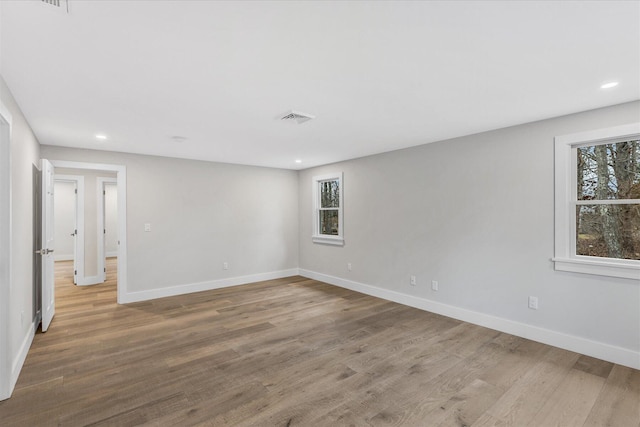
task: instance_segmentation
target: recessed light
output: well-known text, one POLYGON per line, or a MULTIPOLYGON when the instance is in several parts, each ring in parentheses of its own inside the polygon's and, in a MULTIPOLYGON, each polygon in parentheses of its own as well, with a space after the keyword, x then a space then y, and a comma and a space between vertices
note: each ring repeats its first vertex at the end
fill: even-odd
POLYGON ((107 138, 107 136, 102 134, 97 134, 95 135, 96 139, 102 140, 106 140, 107 138))
POLYGON ((296 163, 300 164, 301 162, 302 164, 302 160, 300 159, 296 159, 295 162, 296 163))
POLYGON ((612 81, 601 85, 601 89, 607 89, 615 87, 620 83, 616 81, 612 81))

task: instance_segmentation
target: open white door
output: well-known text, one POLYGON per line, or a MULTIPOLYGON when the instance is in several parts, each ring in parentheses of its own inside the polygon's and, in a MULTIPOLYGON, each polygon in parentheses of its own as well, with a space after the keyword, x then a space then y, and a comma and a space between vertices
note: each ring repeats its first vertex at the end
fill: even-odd
POLYGON ((74 187, 75 196, 74 201, 74 229, 72 234, 73 240, 73 266, 74 270, 73 281, 74 285, 77 285, 78 259, 78 216, 80 213, 78 207, 79 202, 78 201, 79 194, 78 193, 78 183, 76 180, 74 187))
POLYGON ((41 159, 42 181, 42 247, 39 252, 42 257, 42 332, 47 331, 55 312, 54 261, 53 250, 54 244, 54 169, 52 164, 45 159, 41 159))

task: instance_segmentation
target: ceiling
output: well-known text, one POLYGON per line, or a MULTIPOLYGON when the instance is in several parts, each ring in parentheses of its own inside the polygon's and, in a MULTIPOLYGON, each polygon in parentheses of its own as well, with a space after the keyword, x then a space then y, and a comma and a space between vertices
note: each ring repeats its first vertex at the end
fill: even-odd
POLYGON ((69 1, 69 11, 37 1, 0 1, 0 71, 41 143, 45 144, 294 169, 300 169, 640 99, 640 1, 532 2, 475 1, 469 2, 341 2, 69 1), (283 122, 279 117, 292 110, 313 114, 317 118, 302 124, 283 122), (613 79, 621 84, 606 91, 599 86, 613 79), (96 133, 108 136, 106 140, 95 139, 96 133))

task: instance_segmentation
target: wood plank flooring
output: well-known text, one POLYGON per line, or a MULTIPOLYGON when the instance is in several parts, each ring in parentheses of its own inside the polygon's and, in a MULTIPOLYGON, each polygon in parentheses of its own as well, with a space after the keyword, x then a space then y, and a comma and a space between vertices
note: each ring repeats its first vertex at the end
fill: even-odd
POLYGON ((12 398, 0 403, 0 426, 194 426, 619 426, 640 426, 640 371, 624 367, 314 281, 295 277, 127 305, 116 305, 115 260, 108 261, 107 283, 84 288, 72 285, 71 262, 57 263, 57 313, 47 334, 37 333, 12 398))

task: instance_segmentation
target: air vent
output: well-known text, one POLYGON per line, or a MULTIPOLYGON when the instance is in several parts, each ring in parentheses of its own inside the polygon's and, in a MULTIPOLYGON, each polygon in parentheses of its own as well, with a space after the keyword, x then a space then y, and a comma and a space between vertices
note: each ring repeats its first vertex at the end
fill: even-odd
POLYGON ((43 4, 48 5, 58 8, 57 10, 59 10, 66 13, 69 13, 69 7, 68 0, 41 0, 42 5, 43 4))
POLYGON ((309 114, 293 110, 281 117, 281 120, 293 122, 294 121, 298 124, 300 124, 315 118, 315 116, 309 114))

